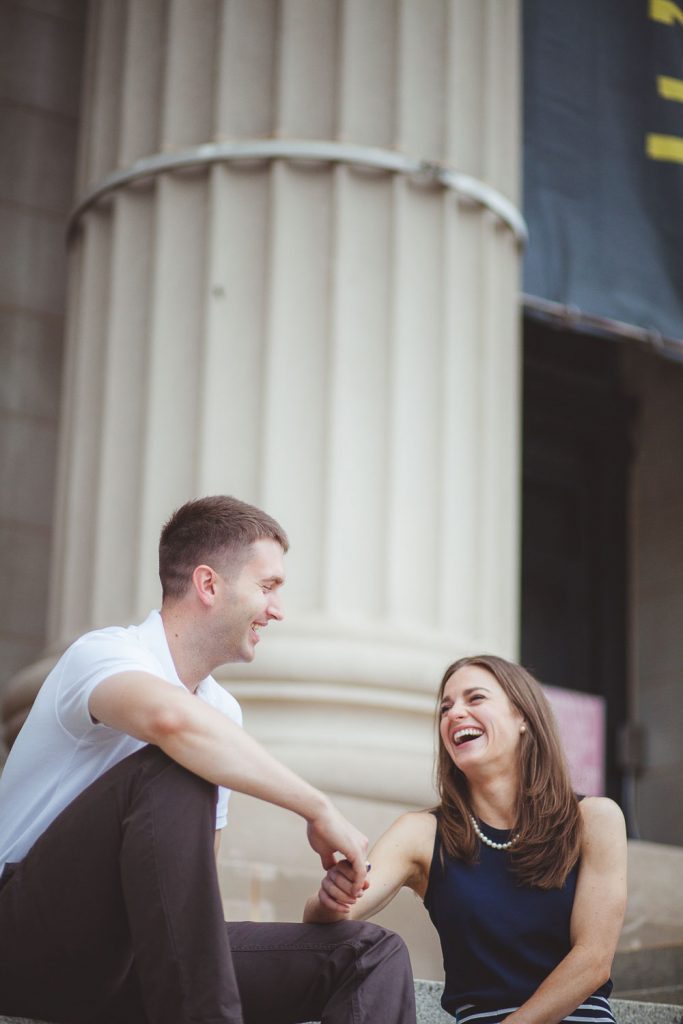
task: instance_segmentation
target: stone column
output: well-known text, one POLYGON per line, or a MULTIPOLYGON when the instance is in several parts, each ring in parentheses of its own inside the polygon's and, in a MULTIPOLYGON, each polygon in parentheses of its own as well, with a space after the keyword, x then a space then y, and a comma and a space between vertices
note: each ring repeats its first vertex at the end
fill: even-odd
MULTIPOLYGON (((154 557, 159 526, 174 506, 197 494, 226 490, 262 505, 282 520, 292 537, 285 623, 270 633, 254 666, 222 673, 245 702, 252 727, 279 753, 323 785, 338 789, 340 756, 345 788, 360 795, 420 802, 428 793, 431 705, 439 673, 453 656, 483 647, 514 655, 517 627, 519 400, 517 298, 519 247, 513 231, 485 206, 464 201, 433 177, 360 166, 342 156, 335 160, 269 159, 216 162, 160 172, 113 189, 82 212, 72 231, 69 330, 55 561, 50 602, 50 644, 57 650, 89 626, 141 616, 159 600, 154 557), (358 756, 345 763, 350 735, 358 756)), ((317 140, 367 147, 457 169, 516 199, 519 149, 517 5, 488 2, 317 0, 199 2, 92 3, 80 165, 80 194, 142 158, 235 140, 317 140)))
POLYGON ((482 648, 515 655, 518 617, 519 420, 518 237, 498 211, 499 194, 516 201, 519 169, 518 4, 513 0, 197 0, 93 1, 90 18, 79 180, 83 198, 109 176, 158 155, 83 204, 72 228, 69 324, 55 560, 50 599, 50 645, 55 652, 88 627, 139 618, 160 600, 155 570, 158 530, 174 506, 202 493, 229 492, 262 506, 281 520, 291 534, 285 623, 270 628, 253 666, 227 668, 219 674, 244 703, 248 726, 275 752, 328 791, 393 807, 430 801, 433 696, 443 668, 453 657, 482 648), (281 154, 247 160, 215 159, 218 145, 267 139, 281 154), (310 159, 312 142, 334 143, 331 155, 310 159), (187 150, 194 166, 169 170, 168 161, 187 150), (485 202, 461 198, 473 181, 485 202), (471 177, 448 180, 447 168, 471 177), (305 144, 294 159, 291 141, 305 144))

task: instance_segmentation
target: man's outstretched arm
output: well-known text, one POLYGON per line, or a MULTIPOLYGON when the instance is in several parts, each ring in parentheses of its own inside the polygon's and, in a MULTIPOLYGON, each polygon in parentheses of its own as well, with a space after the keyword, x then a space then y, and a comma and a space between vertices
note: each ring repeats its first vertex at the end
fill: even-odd
POLYGON ((97 721, 162 749, 169 757, 209 782, 247 794, 295 812, 306 820, 309 843, 319 855, 326 870, 334 863, 334 853, 339 852, 350 862, 360 891, 366 874, 367 838, 345 819, 326 796, 269 754, 258 742, 221 712, 186 691, 151 674, 135 671, 125 671, 107 678, 94 688, 89 700, 90 715, 97 721))

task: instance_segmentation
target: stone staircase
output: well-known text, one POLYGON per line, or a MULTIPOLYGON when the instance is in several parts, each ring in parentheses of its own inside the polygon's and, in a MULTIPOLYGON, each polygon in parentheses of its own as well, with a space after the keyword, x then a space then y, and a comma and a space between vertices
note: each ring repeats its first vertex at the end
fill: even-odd
MULTIPOLYGON (((666 1004, 661 1002, 647 1002, 613 999, 612 1006, 618 1024, 683 1024, 683 1006, 666 1004)), ((439 982, 416 980, 417 1014, 418 1024, 453 1024, 454 1018, 444 1012, 440 1005, 442 986, 439 982)), ((45 1022, 30 1021, 26 1019, 0 1016, 0 1024, 45 1024, 45 1022)))
POLYGON ((654 945, 645 948, 621 950, 616 955, 612 971, 614 986, 614 994, 621 999, 674 1004, 683 1004, 683 942, 678 943, 654 945))

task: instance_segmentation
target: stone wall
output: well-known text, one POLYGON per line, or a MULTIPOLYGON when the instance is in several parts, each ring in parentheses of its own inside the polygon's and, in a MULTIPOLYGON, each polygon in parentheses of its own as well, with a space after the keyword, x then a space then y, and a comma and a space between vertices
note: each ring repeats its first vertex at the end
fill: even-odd
POLYGON ((630 386, 639 406, 634 449, 631 543, 631 660, 633 668, 631 686, 631 715, 643 729, 643 746, 637 790, 637 819, 642 839, 683 846, 683 705, 680 670, 683 663, 683 494, 683 366, 652 356, 632 354, 628 367, 630 386))
POLYGON ((84 3, 80 0, 17 0, 0 5, 0 236, 3 242, 0 257, 0 536, 0 690, 5 681, 41 651, 45 635, 61 375, 63 321, 66 268, 65 223, 73 192, 83 39, 84 3))

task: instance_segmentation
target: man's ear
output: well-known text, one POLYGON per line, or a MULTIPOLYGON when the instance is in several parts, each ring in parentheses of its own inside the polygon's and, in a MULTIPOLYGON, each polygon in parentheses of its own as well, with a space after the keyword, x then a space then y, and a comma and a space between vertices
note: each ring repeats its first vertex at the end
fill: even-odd
POLYGON ((193 587, 200 601, 207 606, 212 606, 215 600, 217 592, 218 575, 212 568, 204 564, 196 566, 191 577, 193 587))

